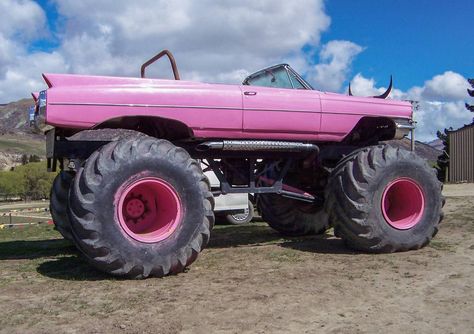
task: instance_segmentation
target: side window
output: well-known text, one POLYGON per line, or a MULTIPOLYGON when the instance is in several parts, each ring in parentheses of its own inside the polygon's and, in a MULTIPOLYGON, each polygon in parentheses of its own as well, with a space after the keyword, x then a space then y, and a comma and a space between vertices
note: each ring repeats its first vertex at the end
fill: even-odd
POLYGON ((272 70, 267 70, 263 72, 259 75, 249 80, 247 84, 254 86, 272 87, 277 88, 287 88, 292 89, 293 87, 290 81, 289 77, 285 68, 277 68, 272 70))
POLYGON ((290 71, 289 70, 290 77, 293 84, 294 89, 306 89, 294 74, 290 71))

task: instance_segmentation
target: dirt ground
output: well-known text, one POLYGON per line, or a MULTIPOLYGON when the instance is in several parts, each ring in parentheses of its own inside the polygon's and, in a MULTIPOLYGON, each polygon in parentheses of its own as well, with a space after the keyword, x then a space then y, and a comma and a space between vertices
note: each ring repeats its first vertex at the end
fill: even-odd
POLYGON ((217 226, 213 232, 210 245, 186 273, 164 278, 135 281, 114 279, 91 269, 69 243, 61 239, 50 226, 0 230, 0 333, 289 333, 474 333, 474 184, 445 186, 447 198, 445 209, 446 217, 436 238, 424 249, 403 253, 376 255, 355 253, 345 248, 342 242, 329 232, 326 236, 283 239, 262 222, 241 226, 217 226))

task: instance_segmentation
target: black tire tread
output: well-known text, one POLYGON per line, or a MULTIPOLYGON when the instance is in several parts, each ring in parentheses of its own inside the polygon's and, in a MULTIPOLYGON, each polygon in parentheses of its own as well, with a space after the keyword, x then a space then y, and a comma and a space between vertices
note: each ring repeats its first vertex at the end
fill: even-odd
POLYGON ((194 261, 202 250, 207 245, 214 222, 213 206, 214 202, 207 177, 203 174, 200 165, 183 149, 175 146, 166 140, 160 140, 150 137, 124 139, 107 144, 90 156, 83 168, 78 171, 75 181, 75 186, 71 188, 71 197, 69 214, 73 223, 73 233, 76 241, 80 248, 93 265, 105 271, 116 275, 134 278, 145 278, 149 276, 155 276, 159 277, 180 272, 194 261), (173 254, 162 259, 159 264, 141 264, 124 261, 118 250, 105 239, 100 237, 102 227, 94 220, 95 214, 93 205, 95 190, 101 186, 102 176, 105 172, 116 171, 121 161, 128 159, 137 154, 144 156, 158 155, 163 156, 167 159, 179 163, 187 172, 191 173, 199 186, 203 195, 203 206, 205 210, 204 220, 190 243, 173 254))
POLYGON ((368 196, 368 189, 371 179, 375 176, 376 170, 396 161, 405 159, 409 160, 420 168, 428 170, 433 182, 439 183, 441 193, 442 185, 437 179, 435 170, 429 167, 424 160, 412 152, 386 145, 378 145, 363 148, 344 158, 336 167, 331 174, 325 194, 325 209, 329 216, 330 221, 333 222, 336 236, 341 237, 348 246, 357 250, 372 252, 391 252, 418 249, 426 245, 437 234, 439 224, 443 218, 442 208, 445 202, 444 197, 440 195, 439 220, 433 225, 431 230, 422 241, 416 244, 397 246, 386 243, 372 232, 371 225, 365 221, 372 204, 368 196))
POLYGON ((50 211, 54 225, 54 227, 66 240, 73 241, 70 222, 69 217, 67 213, 67 208, 69 197, 69 189, 71 184, 74 177, 72 173, 61 171, 54 179, 50 194, 50 211))
POLYGON ((260 194, 258 198, 257 204, 263 220, 271 227, 284 235, 291 236, 300 236, 312 234, 323 234, 329 227, 329 221, 327 216, 323 210, 319 211, 316 213, 307 213, 299 210, 295 204, 294 200, 275 194, 260 194))

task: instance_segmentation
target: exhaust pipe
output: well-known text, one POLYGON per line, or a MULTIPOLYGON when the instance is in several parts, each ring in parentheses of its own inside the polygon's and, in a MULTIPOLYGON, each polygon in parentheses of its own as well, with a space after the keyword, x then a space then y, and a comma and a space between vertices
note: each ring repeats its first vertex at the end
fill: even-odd
POLYGON ((310 152, 319 151, 319 147, 317 145, 305 143, 297 142, 275 141, 251 140, 225 140, 221 141, 215 141, 205 142, 197 145, 196 150, 202 152, 210 150, 237 151, 270 151, 293 152, 310 152))

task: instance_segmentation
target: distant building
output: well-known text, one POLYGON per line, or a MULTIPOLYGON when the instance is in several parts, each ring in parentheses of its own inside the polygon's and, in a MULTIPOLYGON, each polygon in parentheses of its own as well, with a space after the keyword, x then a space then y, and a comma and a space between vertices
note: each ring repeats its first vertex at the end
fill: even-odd
POLYGON ((474 122, 473 124, 467 125, 459 129, 449 132, 449 152, 450 156, 449 161, 449 172, 448 178, 449 182, 474 182, 474 122))

